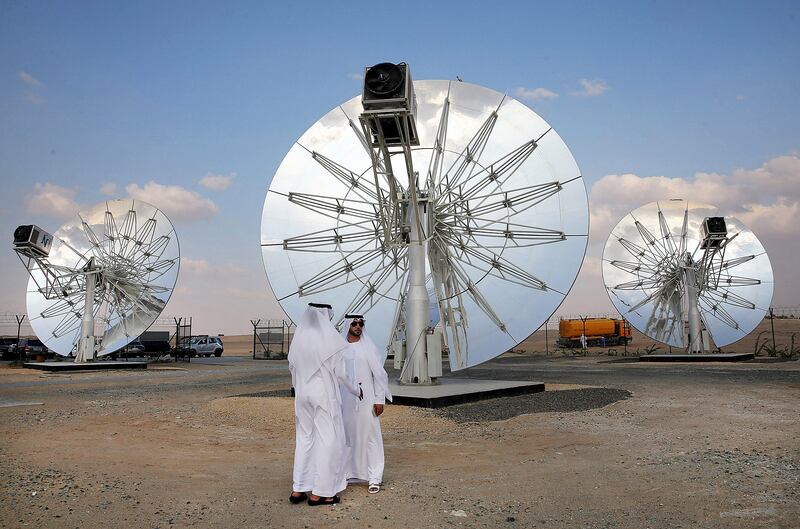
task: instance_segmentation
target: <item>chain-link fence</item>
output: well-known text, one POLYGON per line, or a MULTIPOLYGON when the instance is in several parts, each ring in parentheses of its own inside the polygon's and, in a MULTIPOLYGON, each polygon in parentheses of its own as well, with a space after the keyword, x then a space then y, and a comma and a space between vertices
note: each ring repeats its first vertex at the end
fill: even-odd
MULTIPOLYGON (((645 354, 677 354, 686 352, 683 348, 673 347, 657 341, 641 333, 636 327, 631 327, 629 340, 621 341, 619 335, 624 333, 610 332, 604 333, 581 332, 562 338, 559 327, 562 320, 574 321, 573 329, 577 326, 582 331, 584 321, 588 323, 601 320, 623 320, 618 313, 566 313, 554 315, 534 333, 513 349, 513 352, 525 353, 564 354, 570 355, 583 354, 605 354, 613 356, 637 356, 645 354), (581 334, 587 337, 585 347, 581 342, 581 334)), ((759 357, 794 358, 800 356, 800 306, 773 307, 766 316, 748 335, 733 343, 719 348, 710 343, 710 352, 735 353, 752 353, 759 357)))
POLYGON ((6 338, 17 337, 18 331, 20 337, 34 337, 35 334, 25 313, 6 311, 0 313, 0 337, 6 338))
POLYGON ((295 325, 292 321, 281 320, 261 319, 250 319, 253 329, 253 359, 285 359, 288 354, 289 346, 295 330, 295 325))
POLYGON ((793 306, 791 307, 772 307, 772 312, 775 318, 784 319, 800 319, 800 306, 793 306))
MULTIPOLYGON (((182 346, 188 342, 192 335, 192 317, 162 315, 157 318, 147 330, 137 337, 144 347, 144 351, 127 346, 115 356, 124 357, 138 354, 144 356, 157 356, 168 354, 181 356, 182 346)), ((23 340, 37 337, 26 314, 10 311, 0 311, 0 348, 17 343, 19 339, 23 340)), ((9 357, 5 353, 3 357, 9 357)))

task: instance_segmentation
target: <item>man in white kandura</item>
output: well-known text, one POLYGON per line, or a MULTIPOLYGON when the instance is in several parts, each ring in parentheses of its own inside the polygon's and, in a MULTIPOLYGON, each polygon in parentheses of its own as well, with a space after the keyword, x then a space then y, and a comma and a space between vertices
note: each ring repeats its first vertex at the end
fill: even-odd
POLYGON ((341 333, 349 343, 343 354, 345 367, 350 384, 343 384, 341 389, 343 416, 348 441, 345 474, 348 482, 368 482, 368 492, 373 493, 379 492, 384 470, 384 450, 379 416, 383 413, 385 401, 392 399, 388 384, 388 377, 384 367, 386 352, 382 352, 369 337, 364 329, 365 321, 362 315, 346 315, 341 333), (363 401, 353 397, 347 386, 359 386, 363 391, 364 397, 363 401))
POLYGON ((333 312, 330 305, 310 303, 297 327, 289 349, 288 359, 295 393, 296 441, 293 476, 293 491, 289 499, 296 504, 308 499, 308 505, 326 505, 338 503, 341 499, 336 494, 346 488, 346 479, 344 475, 345 451, 345 435, 341 410, 340 385, 346 389, 355 401, 363 400, 363 392, 346 377, 342 352, 347 345, 330 322, 333 312))

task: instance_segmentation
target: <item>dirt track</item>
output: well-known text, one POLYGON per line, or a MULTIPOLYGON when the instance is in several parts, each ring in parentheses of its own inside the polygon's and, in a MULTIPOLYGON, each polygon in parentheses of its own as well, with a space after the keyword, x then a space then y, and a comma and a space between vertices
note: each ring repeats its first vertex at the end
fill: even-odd
MULTIPOLYGON (((0 527, 328 527, 692 527, 800 527, 800 459, 797 403, 800 396, 799 362, 737 365, 654 365, 603 362, 603 358, 534 358, 522 356, 498 360, 469 371, 471 376, 544 380, 551 389, 577 389, 581 384, 630 390, 632 397, 586 411, 550 411, 517 415, 502 421, 459 422, 432 411, 389 406, 383 424, 387 454, 386 489, 374 497, 362 487, 349 487, 338 507, 313 509, 288 503, 293 445, 292 402, 287 398, 254 398, 229 396, 288 387, 286 363, 227 358, 166 365, 140 373, 87 373, 55 376, 0 367, 0 403, 32 401, 44 404, 0 408, 0 474, 0 527)), ((479 405, 526 412, 523 401, 498 400, 479 405)))

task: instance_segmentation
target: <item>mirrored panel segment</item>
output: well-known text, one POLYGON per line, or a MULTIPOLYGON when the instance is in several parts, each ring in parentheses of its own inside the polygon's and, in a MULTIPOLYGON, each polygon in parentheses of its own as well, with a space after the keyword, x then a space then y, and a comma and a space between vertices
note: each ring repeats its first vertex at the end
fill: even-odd
POLYGON ((28 314, 35 333, 50 349, 63 356, 74 354, 80 335, 86 297, 86 277, 96 277, 93 303, 94 333, 99 339, 98 356, 106 355, 123 347, 136 338, 150 326, 166 305, 177 280, 179 265, 179 243, 171 222, 159 209, 142 201, 114 200, 98 204, 62 226, 55 232, 53 245, 44 268, 37 266, 32 270, 28 285, 27 302, 28 314), (46 273, 57 275, 64 286, 59 292, 48 291, 46 273), (97 273, 90 275, 81 272, 90 264, 97 273))
POLYGON ((608 293, 617 310, 639 330, 652 338, 672 346, 682 348, 688 347, 688 317, 690 306, 690 287, 697 291, 697 306, 704 327, 716 348, 726 346, 742 338, 754 329, 763 318, 772 299, 773 281, 772 269, 764 248, 752 232, 734 217, 723 216, 712 206, 675 199, 647 204, 631 212, 618 223, 607 240, 603 257, 603 278, 608 293), (717 233, 707 227, 716 220, 720 227, 717 233))
MULTIPOLYGON (((445 81, 416 81, 418 146, 413 146, 408 161, 400 152, 389 159, 402 194, 408 190, 408 172, 415 172, 424 197, 428 286, 432 300, 431 323, 442 327, 450 353, 451 369, 455 371, 493 359, 529 336, 557 309, 572 286, 585 253, 588 230, 588 207, 585 187, 577 165, 564 142, 540 116, 511 97, 474 84, 445 81)), ((273 178, 264 203, 261 228, 262 256, 270 285, 288 316, 297 320, 308 301, 327 302, 334 306, 337 322, 349 311, 367 315, 371 337, 382 346, 389 342, 408 287, 408 255, 397 224, 387 229, 378 199, 390 190, 383 173, 373 173, 372 159, 359 123, 362 108, 360 95, 333 109, 303 134, 287 154, 273 178)))

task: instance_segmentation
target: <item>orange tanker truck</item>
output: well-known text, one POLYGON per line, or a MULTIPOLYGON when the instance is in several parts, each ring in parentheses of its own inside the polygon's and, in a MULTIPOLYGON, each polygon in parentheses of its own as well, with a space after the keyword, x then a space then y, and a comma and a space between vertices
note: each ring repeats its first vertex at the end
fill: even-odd
POLYGON ((587 318, 586 320, 576 319, 560 319, 559 324, 559 338, 558 343, 561 347, 572 348, 581 347, 581 336, 585 333, 587 347, 594 346, 601 346, 622 345, 631 341, 631 327, 629 322, 623 319, 603 318, 587 318))

